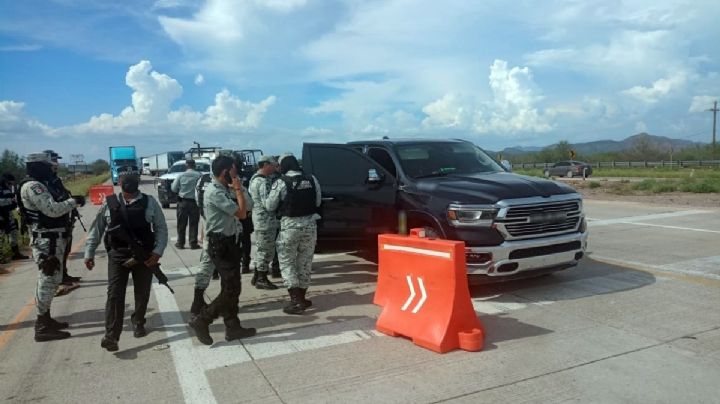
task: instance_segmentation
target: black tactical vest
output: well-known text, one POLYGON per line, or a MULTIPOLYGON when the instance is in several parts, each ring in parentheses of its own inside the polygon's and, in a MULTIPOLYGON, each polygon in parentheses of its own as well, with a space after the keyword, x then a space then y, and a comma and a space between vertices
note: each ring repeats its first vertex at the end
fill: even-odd
POLYGON ((317 212, 316 199, 316 192, 315 183, 313 177, 308 175, 290 176, 283 175, 281 179, 286 185, 287 194, 279 210, 280 215, 284 217, 300 217, 312 215, 317 212))
MULTIPOLYGON (((16 199, 22 216, 26 225, 37 223, 39 229, 54 229, 67 227, 71 220, 71 215, 68 213, 59 217, 55 218, 50 217, 38 210, 32 210, 25 207, 21 195, 21 190, 26 183, 37 180, 31 177, 26 177, 21 182, 16 191, 16 199)), ((51 192, 50 193, 55 202, 61 202, 69 198, 61 198, 61 196, 51 192)))
MULTIPOLYGON (((4 183, 0 183, 0 199, 4 199, 11 200, 16 197, 9 184, 4 183)), ((7 216, 11 211, 17 207, 15 203, 10 204, 5 206, 0 206, 0 215, 7 216)))
MULTIPOLYGON (((149 198, 145 194, 141 194, 142 196, 140 200, 130 205, 126 205, 127 219, 127 223, 125 220, 120 209, 120 205, 122 196, 118 195, 108 196, 107 201, 108 209, 110 213, 110 222, 107 229, 112 229, 119 225, 124 229, 127 234, 138 239, 145 250, 150 251, 154 248, 155 239, 151 224, 147 222, 146 213, 149 198), (129 229, 126 224, 129 224, 129 229)), ((105 238, 105 242, 106 248, 115 249, 129 248, 129 244, 113 237, 106 231, 105 238)))

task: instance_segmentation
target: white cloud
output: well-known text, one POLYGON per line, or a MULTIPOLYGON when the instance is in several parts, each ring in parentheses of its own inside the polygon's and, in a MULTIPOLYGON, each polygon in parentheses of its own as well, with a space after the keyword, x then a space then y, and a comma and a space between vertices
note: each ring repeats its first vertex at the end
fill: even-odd
POLYGON ((709 109, 713 108, 713 103, 720 101, 720 96, 715 96, 701 95, 699 96, 694 96, 693 98, 688 112, 694 113, 697 112, 704 112, 709 109))
POLYGON ((143 61, 130 67, 126 76, 126 83, 132 90, 132 105, 127 107, 118 115, 105 113, 91 118, 88 122, 66 128, 61 131, 82 134, 112 134, 147 135, 154 134, 165 135, 215 133, 252 130, 258 127, 269 107, 275 103, 276 97, 272 95, 257 103, 242 100, 225 89, 216 94, 214 103, 201 112, 185 107, 175 110, 171 109, 172 103, 182 95, 182 86, 174 79, 166 75, 154 71, 149 61, 143 61))
POLYGON ((201 74, 197 74, 195 78, 194 83, 199 86, 203 84, 205 80, 203 75, 201 74))
POLYGON ((652 104, 657 102, 666 95, 683 87, 687 81, 687 75, 683 72, 679 72, 666 78, 658 79, 649 87, 639 86, 635 86, 629 89, 622 91, 623 94, 633 97, 645 103, 652 104))
POLYGON ((5 101, 0 101, 0 136, 14 136, 23 137, 29 135, 38 135, 47 134, 51 128, 34 119, 26 116, 23 110, 26 105, 22 102, 18 102, 7 100, 5 101))
POLYGON ((489 82, 493 97, 490 102, 482 102, 475 106, 467 101, 460 101, 456 96, 449 94, 425 106, 422 111, 428 116, 422 122, 427 127, 436 127, 466 129, 470 125, 472 130, 479 133, 513 134, 522 132, 537 133, 548 132, 552 127, 547 116, 542 115, 535 104, 543 98, 537 93, 529 68, 516 66, 509 69, 506 61, 496 59, 490 67, 489 82))

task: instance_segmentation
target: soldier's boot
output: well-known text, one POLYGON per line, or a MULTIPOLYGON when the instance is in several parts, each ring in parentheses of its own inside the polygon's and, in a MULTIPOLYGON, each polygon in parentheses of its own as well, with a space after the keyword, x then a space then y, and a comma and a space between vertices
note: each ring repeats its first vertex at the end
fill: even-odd
POLYGON ((204 299, 204 295, 205 289, 196 288, 194 294, 194 298, 190 310, 191 315, 191 319, 199 315, 203 308, 207 307, 207 304, 204 299))
POLYGON ((305 310, 303 305, 300 299, 300 288, 289 288, 288 291, 290 298, 290 302, 283 308, 283 312, 287 314, 291 314, 296 315, 302 314, 305 310))
POLYGON ((67 322, 60 322, 54 319, 50 316, 48 311, 49 323, 49 325, 53 328, 57 330, 60 330, 69 328, 69 323, 67 322))
POLYGON ((213 340, 210 335, 209 328, 210 323, 205 319, 203 315, 197 315, 188 323, 195 332, 196 336, 201 343, 207 345, 213 345, 213 340))
POLYGON ((19 246, 12 246, 12 252, 13 254, 11 258, 13 260, 21 260, 28 259, 29 257, 25 255, 22 254, 19 249, 19 246))
POLYGON ((147 331, 144 324, 145 324, 145 320, 141 321, 133 317, 131 317, 131 322, 133 329, 133 336, 136 338, 141 338, 146 336, 147 335, 147 331))
POLYGON ((82 278, 80 277, 74 277, 64 273, 61 283, 65 285, 72 285, 73 283, 77 283, 82 278))
POLYGON ((105 349, 110 352, 114 352, 119 350, 118 342, 117 340, 113 338, 108 336, 104 336, 101 340, 101 347, 105 349))
POLYGON ((256 335, 256 328, 243 328, 239 320, 237 317, 225 321, 226 330, 225 335, 225 341, 231 341, 239 339, 251 337, 256 335))
POLYGON ((271 282, 267 277, 267 272, 261 272, 256 270, 254 277, 257 277, 256 281, 254 285, 257 289, 274 290, 278 289, 278 286, 271 282))
POLYGON ((310 300, 306 299, 306 296, 307 288, 300 288, 299 296, 299 300, 304 309, 306 309, 312 306, 312 302, 310 300))
POLYGON ((258 272, 259 272, 256 268, 253 273, 253 275, 250 282, 252 286, 255 286, 258 278, 258 272))
POLYGON ((49 312, 42 315, 38 315, 35 325, 35 335, 34 337, 36 342, 41 342, 55 340, 59 340, 68 338, 72 335, 70 333, 53 328, 50 319, 49 312))

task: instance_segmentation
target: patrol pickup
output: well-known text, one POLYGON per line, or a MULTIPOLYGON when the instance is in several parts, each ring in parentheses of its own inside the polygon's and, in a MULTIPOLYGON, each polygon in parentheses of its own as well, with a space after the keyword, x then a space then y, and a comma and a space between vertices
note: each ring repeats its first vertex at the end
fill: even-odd
POLYGON ((302 164, 305 172, 315 175, 321 184, 323 196, 318 234, 319 246, 344 240, 376 250, 376 235, 386 232, 395 233, 407 223, 406 228, 424 227, 431 237, 465 241, 468 274, 477 282, 505 280, 539 275, 575 266, 585 254, 588 235, 581 196, 571 187, 554 181, 511 173, 476 145, 463 140, 386 140, 360 141, 346 144, 304 143, 302 164))

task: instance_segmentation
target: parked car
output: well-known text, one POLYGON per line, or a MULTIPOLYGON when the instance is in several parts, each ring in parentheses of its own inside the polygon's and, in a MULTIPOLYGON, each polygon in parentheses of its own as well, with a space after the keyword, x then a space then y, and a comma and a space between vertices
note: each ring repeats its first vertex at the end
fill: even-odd
MULTIPOLYGON (((186 171, 187 167, 184 161, 178 161, 172 165, 168 173, 161 176, 156 179, 156 184, 159 202, 163 208, 169 208, 171 203, 176 203, 178 195, 171 190, 171 186, 174 180, 181 174, 186 171)), ((209 174, 211 170, 211 161, 204 159, 196 159, 196 170, 203 174, 209 174)))
POLYGON ((588 233, 580 196, 573 188, 559 182, 510 173, 480 148, 469 142, 460 140, 396 139, 352 142, 348 144, 305 143, 303 149, 303 170, 318 177, 322 190, 321 219, 318 230, 318 246, 322 250, 327 244, 350 240, 355 248, 377 249, 377 234, 396 233, 407 223, 407 228, 424 227, 429 236, 465 241, 467 271, 474 283, 535 276, 575 266, 585 254, 588 233))
POLYGON ((593 171, 591 165, 584 162, 570 160, 568 161, 563 161, 556 163, 551 167, 546 169, 544 172, 545 177, 557 176, 570 178, 573 177, 583 177, 583 171, 585 171, 585 177, 589 177, 593 171))

